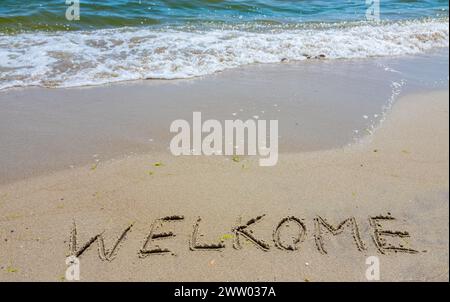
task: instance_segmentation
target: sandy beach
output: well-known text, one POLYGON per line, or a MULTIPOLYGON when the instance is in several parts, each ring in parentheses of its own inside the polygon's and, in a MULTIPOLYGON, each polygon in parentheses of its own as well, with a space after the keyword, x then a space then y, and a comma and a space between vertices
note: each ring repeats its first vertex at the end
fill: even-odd
POLYGON ((448 281, 449 237, 449 168, 448 89, 441 91, 414 93, 401 97, 388 112, 381 126, 358 142, 347 146, 318 151, 292 151, 280 153, 278 164, 273 167, 259 167, 255 157, 199 156, 176 157, 162 150, 90 163, 4 183, 0 188, 0 281, 64 281, 67 256, 73 254, 79 256, 81 281, 365 281, 366 257, 379 256, 381 281, 448 281))
POLYGON ((400 301, 422 289, 436 295, 435 287, 449 283, 449 1, 435 0, 418 1, 226 0, 215 1, 57 0, 24 1, 2 0, 0 7, 0 284, 8 287, 4 292, 17 294, 49 289, 42 281, 62 289, 61 297, 81 295, 81 288, 93 282, 108 282, 99 292, 128 297, 140 287, 153 299, 172 297, 206 298, 243 296, 280 298, 303 295, 305 290, 347 298, 368 295, 387 296, 382 283, 393 282, 400 301), (406 289, 398 282, 411 282, 406 289))

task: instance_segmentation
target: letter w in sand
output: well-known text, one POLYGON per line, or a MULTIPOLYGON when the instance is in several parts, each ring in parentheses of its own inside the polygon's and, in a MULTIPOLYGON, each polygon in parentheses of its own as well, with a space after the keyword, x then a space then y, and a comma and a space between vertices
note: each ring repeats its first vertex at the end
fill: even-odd
POLYGON ((123 230, 123 231, 113 245, 111 249, 106 249, 104 241, 103 232, 98 234, 92 237, 80 248, 77 247, 77 228, 74 220, 70 237, 69 248, 71 255, 72 255, 78 258, 88 249, 90 248, 95 241, 97 241, 99 258, 104 261, 112 261, 116 256, 122 242, 125 240, 126 236, 131 229, 133 225, 133 223, 123 230))

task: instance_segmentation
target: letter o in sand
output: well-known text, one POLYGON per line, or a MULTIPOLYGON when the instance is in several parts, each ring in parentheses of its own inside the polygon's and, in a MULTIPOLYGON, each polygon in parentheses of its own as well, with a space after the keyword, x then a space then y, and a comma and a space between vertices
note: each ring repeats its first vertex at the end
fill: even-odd
POLYGON ((299 219, 293 216, 289 216, 282 219, 277 226, 273 234, 273 239, 276 246, 280 249, 284 250, 293 251, 298 250, 300 243, 304 241, 306 237, 306 227, 304 223, 299 219), (287 224, 292 223, 298 226, 298 235, 293 240, 292 244, 287 244, 281 240, 281 233, 283 225, 287 224))

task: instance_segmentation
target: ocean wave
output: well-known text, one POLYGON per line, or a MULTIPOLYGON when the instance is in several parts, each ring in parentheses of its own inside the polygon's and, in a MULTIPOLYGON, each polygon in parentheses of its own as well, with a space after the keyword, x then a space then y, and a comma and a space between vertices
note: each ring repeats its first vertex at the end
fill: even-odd
POLYGON ((245 65, 259 63, 271 63, 312 59, 348 59, 416 54, 437 48, 449 47, 449 21, 447 17, 440 19, 432 19, 409 21, 402 21, 374 24, 363 22, 352 24, 345 23, 322 26, 317 25, 282 28, 277 27, 252 30, 229 28, 190 29, 176 28, 127 28, 72 32, 45 32, 23 33, 15 35, 0 35, 0 89, 30 86, 59 87, 70 87, 88 85, 96 85, 120 81, 147 79, 177 79, 201 76, 245 65))

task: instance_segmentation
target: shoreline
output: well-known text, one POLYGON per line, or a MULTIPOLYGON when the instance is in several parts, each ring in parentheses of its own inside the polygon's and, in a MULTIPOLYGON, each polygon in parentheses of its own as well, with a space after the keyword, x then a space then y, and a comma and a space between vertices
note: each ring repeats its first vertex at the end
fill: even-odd
POLYGON ((119 159, 131 155, 157 152, 166 154, 171 137, 168 127, 174 119, 192 120, 192 111, 201 111, 205 117, 219 120, 232 119, 276 119, 280 121, 280 153, 305 152, 338 148, 359 140, 376 127, 397 97, 422 91, 448 89, 448 72, 441 67, 448 64, 448 55, 439 51, 434 53, 400 58, 375 58, 370 60, 333 62, 329 61, 305 62, 252 66, 239 68, 197 79, 170 81, 150 81, 118 84, 96 87, 50 89, 40 88, 21 89, 0 92, 0 133, 3 149, 0 153, 0 183, 8 183, 83 165, 91 165, 111 159, 119 159))
POLYGON ((68 90, 93 89, 105 87, 118 86, 153 85, 174 84, 186 82, 192 82, 206 79, 209 77, 214 77, 233 72, 240 69, 250 69, 270 67, 286 65, 312 64, 327 63, 360 63, 365 64, 374 61, 389 61, 411 59, 423 57, 441 57, 449 52, 449 47, 441 46, 418 53, 391 55, 377 56, 373 56, 357 58, 337 58, 331 59, 323 58, 319 56, 312 58, 301 60, 282 60, 278 62, 251 63, 216 71, 210 74, 201 75, 183 78, 156 78, 134 79, 101 83, 102 84, 90 84, 75 86, 44 86, 40 85, 16 86, 0 89, 0 93, 19 92, 29 90, 68 90))
POLYGON ((154 30, 147 28, 115 28, 96 31, 66 31, 49 33, 39 32, 5 36, 8 43, 0 44, 0 56, 5 58, 14 57, 2 71, 3 76, 0 87, 5 88, 20 85, 37 85, 57 87, 71 87, 94 83, 99 84, 128 80, 151 78, 175 79, 212 74, 219 71, 255 63, 276 63, 286 61, 300 61, 314 58, 347 59, 418 54, 431 50, 448 47, 448 15, 434 18, 422 18, 410 20, 397 20, 378 22, 349 22, 329 24, 318 23, 308 25, 302 22, 294 24, 292 28, 282 26, 277 29, 270 26, 264 30, 260 27, 239 30, 236 25, 224 24, 217 28, 211 27, 189 28, 154 30), (73 49, 79 49, 77 54, 73 54, 73 49))
POLYGON ((103 261, 97 256, 96 243, 80 255, 82 280, 211 281, 365 281, 365 259, 369 256, 379 256, 381 263, 381 281, 448 280, 448 157, 449 151, 448 130, 448 89, 443 91, 405 96, 396 102, 383 124, 366 142, 342 148, 320 151, 282 153, 277 166, 270 168, 258 167, 254 158, 244 158, 238 163, 224 157, 182 157, 153 153, 102 163, 93 170, 89 167, 77 168, 1 186, 0 205, 3 214, 0 220, 0 280, 61 280, 65 270, 65 258, 70 251, 69 244, 75 220, 80 247, 92 236, 104 231, 106 249, 111 247, 127 226, 132 226, 117 250, 107 254, 103 261), (351 236, 352 223, 339 236, 323 232, 323 251, 318 247, 315 220, 320 218, 335 226, 347 218, 358 225, 358 236, 351 236), (389 236, 384 239, 392 246, 406 249, 410 252, 385 250, 384 254, 379 250, 381 242, 373 239, 374 230, 367 217, 381 219, 384 230, 405 231, 409 236, 389 236), (178 236, 145 245, 145 239, 156 218, 182 214, 183 219, 162 225, 158 231, 172 231, 178 236), (237 234, 233 231, 234 227, 264 214, 263 218, 250 225, 257 243, 240 238, 241 248, 234 247, 237 234), (283 228, 282 238, 274 242, 272 235, 283 218, 298 217, 302 224, 291 221, 290 228, 283 228), (299 233, 294 231, 303 224, 306 231, 295 251, 283 250, 299 233), (151 255, 140 256, 140 251, 158 246, 166 248, 175 254, 151 255), (226 248, 202 249, 201 244, 219 243, 222 238, 226 248), (198 229, 198 245, 190 249, 196 225, 198 229), (268 249, 258 245, 258 240, 268 244, 268 249))

